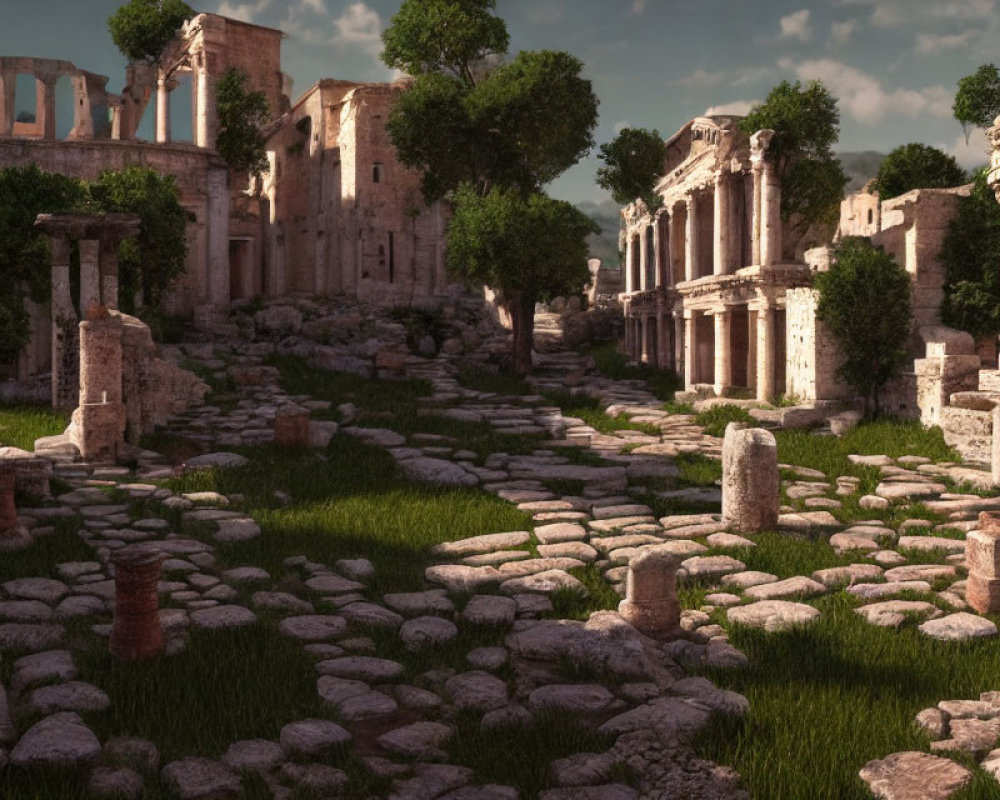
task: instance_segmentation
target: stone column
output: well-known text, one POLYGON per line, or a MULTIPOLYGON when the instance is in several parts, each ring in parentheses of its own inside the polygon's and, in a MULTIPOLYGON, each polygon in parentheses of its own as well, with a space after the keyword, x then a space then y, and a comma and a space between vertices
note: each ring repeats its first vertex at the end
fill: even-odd
POLYGON ((715 381, 714 388, 717 396, 723 396, 724 390, 732 385, 731 352, 730 346, 731 340, 731 312, 727 307, 714 313, 715 340, 714 345, 714 365, 715 381))
POLYGON ((758 401, 767 402, 773 401, 775 370, 774 313, 774 307, 767 305, 760 308, 757 313, 756 372, 756 396, 758 401))
POLYGON ((78 448, 83 458, 94 463, 115 463, 124 438, 126 423, 126 410, 122 400, 122 378, 123 374, 122 347, 123 324, 119 317, 99 316, 95 310, 94 317, 80 323, 80 376, 79 405, 73 413, 70 435, 71 440, 78 448))
POLYGON ((648 225, 643 225, 640 230, 639 243, 639 267, 640 271, 639 278, 639 290, 645 291, 651 288, 648 281, 648 263, 649 249, 647 245, 648 239, 648 225))
POLYGON ((166 76, 161 74, 157 80, 156 125, 156 143, 168 143, 171 139, 169 96, 168 80, 166 76))
POLYGON ((15 118, 15 103, 16 73, 0 73, 0 136, 8 137, 12 135, 15 118))
POLYGON ((730 215, 731 203, 731 175, 720 171, 716 176, 714 200, 714 256, 713 271, 715 275, 724 275, 729 273, 731 269, 730 241, 731 237, 730 215))
POLYGON ((1000 515, 995 512, 981 512, 979 516, 979 529, 967 533, 965 551, 968 574, 966 585, 966 601, 977 613, 1000 613, 1000 515))
POLYGON ((765 160, 762 179, 762 227, 761 254, 764 266, 770 266, 780 263, 782 258, 782 226, 780 213, 781 197, 781 187, 777 172, 771 160, 765 160))
POLYGON ((722 510, 723 522, 740 533, 751 534, 775 529, 777 525, 780 494, 780 484, 776 440, 771 432, 758 428, 741 428, 740 423, 729 423, 725 432, 722 451, 722 510))
POLYGON ((661 227, 659 218, 654 217, 652 225, 653 237, 654 279, 654 287, 658 287, 667 285, 668 281, 664 280, 662 259, 661 252, 661 227))
POLYGON ((36 80, 37 99, 36 104, 36 118, 41 127, 43 140, 52 140, 56 139, 55 90, 57 76, 45 76, 36 80))
POLYGON ((697 352, 696 333, 697 329, 695 312, 686 309, 683 313, 685 330, 684 343, 684 378, 685 390, 691 391, 696 379, 696 368, 697 352))
POLYGON ((631 332, 631 320, 629 314, 629 303, 626 301, 623 311, 625 325, 624 326, 624 346, 626 355, 631 356, 631 341, 632 337, 631 332))
POLYGON ((770 206, 765 210, 765 202, 770 202, 765 197, 765 184, 768 177, 765 173, 766 163, 766 150, 774 134, 774 130, 764 129, 750 136, 751 153, 750 157, 753 177, 752 244, 752 260, 754 265, 766 264, 767 250, 771 243, 764 241, 768 234, 766 230, 766 216, 770 211, 770 206))
POLYGON ((698 277, 698 226, 697 197, 693 193, 686 196, 687 215, 686 220, 685 242, 686 246, 685 257, 685 280, 690 281, 698 277))
POLYGON ((206 277, 209 283, 207 290, 208 302, 217 309, 228 309, 230 301, 229 242, 229 192, 226 180, 226 173, 221 170, 212 170, 208 177, 208 273, 206 277))
POLYGON ((656 638, 665 638, 679 630, 680 610, 676 588, 676 574, 680 559, 674 554, 658 548, 649 548, 631 560, 626 580, 626 597, 619 605, 619 614, 643 634, 656 638))
POLYGON ((633 238, 628 232, 626 235, 625 260, 625 290, 626 294, 631 294, 639 288, 634 286, 633 275, 633 263, 636 255, 634 251, 633 238))
POLYGON ((78 316, 73 306, 70 287, 70 244, 68 239, 54 235, 51 240, 51 290, 52 348, 52 404, 54 408, 70 409, 76 406, 78 389, 78 316))
POLYGON ((673 326, 673 321, 666 313, 662 302, 662 298, 658 298, 657 311, 657 368, 663 370, 670 369, 673 355, 670 349, 670 332, 669 328, 673 326))
POLYGON ((113 552, 112 559, 115 569, 115 611, 109 645, 110 653, 121 660, 132 662, 158 657, 164 652, 165 646, 164 636, 158 613, 158 586, 162 563, 165 557, 154 545, 143 544, 127 546, 113 552))
POLYGON ((639 321, 640 331, 640 339, 641 345, 638 360, 642 363, 648 363, 650 351, 649 318, 646 312, 644 311, 639 321))
POLYGON ((100 296, 100 304, 109 309, 116 309, 120 306, 118 300, 119 290, 119 267, 117 249, 119 242, 110 238, 106 238, 102 241, 99 256, 100 296))
POLYGON ((679 375, 683 374, 685 362, 685 328, 683 315, 675 312, 673 315, 674 335, 674 371, 679 375))
POLYGON ((197 60, 197 84, 195 128, 195 144, 200 147, 212 149, 216 148, 217 124, 215 105, 215 94, 211 71, 217 56, 207 51, 202 51, 197 60))
MULTIPOLYGON (((669 271, 669 285, 674 286, 677 282, 674 270, 677 263, 681 262, 684 256, 682 249, 685 231, 681 224, 680 216, 676 211, 676 207, 671 210, 670 223, 670 234, 668 243, 669 253, 669 263, 668 267, 669 271)), ((681 280, 686 279, 682 275, 681 280)))
POLYGON ((87 310, 101 302, 101 294, 99 264, 100 240, 80 240, 79 244, 80 260, 80 317, 86 316, 87 310))

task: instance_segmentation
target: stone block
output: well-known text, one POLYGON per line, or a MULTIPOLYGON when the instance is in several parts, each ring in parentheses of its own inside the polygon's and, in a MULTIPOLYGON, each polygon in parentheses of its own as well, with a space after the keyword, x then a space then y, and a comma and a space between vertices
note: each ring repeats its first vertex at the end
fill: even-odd
POLYGON ((743 429, 735 422, 727 426, 723 443, 722 520, 741 533, 754 533, 776 528, 778 520, 780 481, 777 456, 777 443, 772 433, 762 429, 743 429))
POLYGON ((966 583, 966 602, 976 611, 980 613, 997 613, 1000 609, 1000 578, 986 578, 975 572, 969 574, 966 583))
POLYGON ((1000 531, 975 530, 967 533, 965 550, 967 565, 970 573, 976 573, 984 578, 995 578, 1000 577, 1000 531))
POLYGON ((619 614, 641 632, 657 638, 663 638, 677 631, 680 623, 680 611, 676 588, 676 573, 681 561, 678 556, 663 548, 649 548, 631 560, 626 581, 626 599, 619 604, 619 614))

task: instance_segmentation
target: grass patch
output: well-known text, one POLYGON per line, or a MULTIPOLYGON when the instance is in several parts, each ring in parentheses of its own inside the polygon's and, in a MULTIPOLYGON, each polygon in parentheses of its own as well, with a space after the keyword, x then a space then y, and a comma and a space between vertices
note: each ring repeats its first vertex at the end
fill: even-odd
POLYGON ((283 558, 304 553, 311 559, 332 565, 339 558, 369 557, 377 571, 370 588, 375 594, 390 591, 415 591, 422 588, 424 567, 430 563, 428 549, 437 543, 485 533, 530 528, 531 516, 498 498, 477 489, 442 489, 413 484, 402 478, 392 457, 380 448, 366 446, 348 437, 338 436, 323 453, 288 453, 267 445, 242 451, 252 459, 248 465, 233 469, 197 470, 165 482, 174 492, 208 491, 243 494, 242 508, 253 515, 264 535, 249 542, 218 547, 218 556, 228 564, 256 564, 279 576, 284 572, 283 558), (276 489, 285 492, 291 500, 283 505, 275 496, 276 489))
POLYGON ((524 377, 508 370, 500 370, 493 372, 483 369, 477 369, 470 366, 463 366, 459 368, 456 378, 459 384, 465 388, 486 393, 517 396, 534 394, 533 390, 524 377))
POLYGON ((561 496, 579 496, 583 491, 586 486, 586 480, 578 479, 551 478, 542 480, 542 483, 548 491, 561 496))
POLYGON ((647 364, 639 365, 631 365, 627 357, 617 349, 613 343, 604 343, 592 346, 586 352, 594 359, 597 370, 603 375, 614 380, 641 380, 646 382, 652 394, 659 399, 669 402, 673 400, 674 394, 683 387, 683 380, 672 371, 661 371, 647 364))
POLYGON ((809 576, 816 570, 848 565, 858 561, 857 554, 838 555, 830 545, 826 537, 814 538, 789 534, 763 533, 754 537, 756 547, 728 548, 721 550, 712 550, 713 554, 726 553, 745 563, 748 570, 772 573, 782 579, 799 575, 809 576))
POLYGON ((565 416, 578 418, 601 433, 612 434, 621 430, 637 431, 658 437, 661 432, 658 426, 651 423, 641 423, 633 422, 623 416, 611 416, 601 409, 599 399, 583 395, 573 395, 567 391, 545 393, 546 400, 554 405, 559 406, 565 416))
POLYGON ((33 452, 35 439, 63 433, 68 423, 68 414, 40 404, 0 404, 0 446, 12 446, 33 452))
POLYGON ((600 568, 593 564, 569 570, 569 574, 578 579, 586 589, 585 593, 569 588, 557 590, 550 595, 554 610, 545 616, 556 619, 566 619, 587 620, 592 612, 602 610, 616 610, 622 597, 604 578, 600 568))
POLYGON ((695 408, 689 403, 679 403, 671 401, 663 404, 662 409, 672 415, 692 415, 696 414, 695 408))
POLYGON ((472 768, 483 783, 493 783, 515 787, 522 797, 534 798, 549 785, 549 765, 552 760, 581 752, 601 753, 608 749, 614 741, 614 737, 599 735, 570 715, 559 712, 545 712, 536 715, 534 721, 487 730, 481 727, 477 716, 465 715, 459 719, 456 734, 444 745, 451 756, 451 763, 472 768), (497 757, 504 753, 517 755, 513 757, 497 757))
POLYGON ((95 552, 75 533, 81 525, 81 518, 75 516, 53 520, 54 532, 33 539, 32 543, 25 550, 3 554, 0 560, 0 582, 26 577, 47 577, 58 578, 55 568, 57 564, 72 561, 95 561, 95 552))
POLYGON ((720 404, 707 409, 697 414, 694 420, 695 424, 701 426, 706 434, 718 437, 722 437, 729 422, 737 422, 751 424, 755 423, 754 418, 742 407, 731 404, 720 404))
POLYGON ((722 468, 721 461, 707 457, 699 453, 678 453, 674 460, 678 468, 680 480, 688 485, 703 486, 713 485, 722 478, 722 468))
MULTIPOLYGON (((868 800, 870 795, 856 773, 867 761, 903 750, 927 750, 929 740, 912 723, 917 712, 947 698, 977 698, 980 692, 995 688, 1000 652, 992 642, 945 643, 936 641, 911 628, 895 631, 871 626, 854 613, 854 602, 842 592, 815 602, 822 613, 821 621, 807 628, 776 635, 736 626, 730 628, 731 641, 750 658, 745 670, 708 672, 708 676, 719 685, 746 695, 751 706, 744 720, 718 719, 696 741, 701 755, 736 768, 752 796, 772 800, 868 800)), ((977 787, 955 798, 996 797, 996 790, 977 780, 977 787)))

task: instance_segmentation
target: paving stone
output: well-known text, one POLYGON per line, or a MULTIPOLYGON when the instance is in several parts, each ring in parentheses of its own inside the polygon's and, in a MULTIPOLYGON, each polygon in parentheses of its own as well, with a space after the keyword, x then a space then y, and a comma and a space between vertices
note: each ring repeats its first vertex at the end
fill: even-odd
POLYGON ((945 800, 972 780, 970 771, 951 760, 915 751, 908 751, 892 754, 883 759, 869 761, 860 771, 860 776, 875 796, 884 800, 945 800))
POLYGON ((425 578, 429 583, 442 585, 451 593, 473 593, 486 586, 500 583, 503 577, 497 569, 491 566, 479 567, 473 567, 457 565, 440 565, 430 567, 425 570, 425 578))
POLYGON ((395 696, 402 707, 417 711, 433 711, 441 708, 443 704, 441 697, 431 691, 408 685, 399 685, 394 688, 395 696))
POLYGON ((44 578, 20 578, 5 582, 0 587, 11 598, 23 600, 32 600, 39 601, 52 606, 70 592, 69 587, 61 581, 44 578))
POLYGON ((705 557, 697 556, 682 561, 681 567, 689 578, 714 578, 746 570, 746 565, 742 562, 729 556, 723 555, 719 556, 709 556, 705 557))
POLYGON ((349 779, 346 773, 339 769, 320 763, 299 764, 290 762, 282 765, 279 773, 283 779, 289 781, 313 796, 330 797, 343 797, 343 791, 349 783, 349 779))
POLYGON ((116 800, 134 800, 142 796, 144 789, 143 777, 133 769, 98 766, 92 770, 88 783, 88 788, 92 795, 99 798, 116 798, 116 800))
POLYGON ((577 591, 583 594, 587 594, 586 588, 579 580, 563 570, 557 569, 551 569, 539 573, 504 581, 500 586, 500 591, 505 594, 512 595, 523 593, 535 593, 548 594, 559 589, 569 589, 577 591))
POLYGON ((539 555, 543 558, 571 558, 586 563, 593 561, 597 558, 597 551, 590 545, 580 541, 569 541, 560 543, 538 545, 537 550, 539 555))
POLYGON ((936 496, 946 492, 947 488, 944 484, 929 482, 894 482, 883 481, 875 488, 875 495, 890 500, 907 499, 911 498, 936 496))
POLYGON ((321 757, 349 743, 352 738, 351 734, 340 726, 327 720, 307 719, 286 724, 279 733, 279 743, 286 753, 294 756, 321 757))
POLYGON ((491 711, 505 706, 508 702, 507 687, 505 682, 486 672, 478 670, 458 674, 446 680, 444 688, 455 706, 460 710, 491 711))
POLYGON ((730 622, 763 629, 769 632, 782 631, 797 626, 809 624, 821 616, 818 610, 805 604, 778 600, 765 600, 746 605, 727 609, 727 617, 730 622))
POLYGON ((869 564, 853 564, 846 566, 818 570, 812 574, 812 578, 828 587, 874 581, 882 577, 883 569, 877 565, 869 564))
POLYGON ((455 639, 458 634, 458 629, 454 623, 441 617, 425 616, 403 622, 399 632, 401 640, 408 651, 414 652, 443 645, 455 639))
POLYGON ((10 650, 27 651, 39 651, 52 649, 61 644, 65 636, 66 630, 62 625, 50 624, 2 623, 0 627, 0 651, 10 650))
POLYGON ((285 758, 284 751, 278 743, 269 740, 259 739, 236 741, 230 745, 221 759, 224 764, 237 771, 249 770, 259 772, 266 772, 278 766, 285 758))
POLYGON ((941 616, 943 612, 931 603, 920 601, 891 600, 867 605, 854 609, 857 613, 866 619, 869 623, 877 626, 897 628, 910 618, 928 619, 941 616))
POLYGON ((928 621, 919 626, 919 630, 932 638, 948 641, 962 641, 971 639, 990 638, 997 635, 997 627, 992 621, 976 615, 965 612, 960 612, 928 621))
POLYGON ((720 532, 711 534, 706 539, 708 546, 714 548, 756 547, 756 543, 742 536, 734 534, 720 532))
POLYGON ((965 553, 965 540, 931 536, 900 536, 897 545, 900 549, 908 549, 922 551, 942 550, 948 553, 965 553))
POLYGON ((511 532, 483 535, 437 545, 431 551, 433 555, 444 558, 455 558, 492 552, 499 550, 507 550, 526 544, 530 541, 530 534, 526 531, 515 531, 511 532))
POLYGON ((288 612, 294 614, 310 614, 315 610, 312 604, 293 595, 285 592, 260 591, 254 593, 251 598, 251 605, 258 610, 266 609, 272 611, 288 612))
POLYGON ((778 576, 768 573, 757 571, 743 571, 723 576, 721 580, 721 585, 740 589, 744 589, 755 586, 776 582, 779 580, 778 576))
POLYGON ((308 642, 315 642, 328 640, 340 636, 345 632, 347 625, 346 620, 339 616, 323 615, 288 616, 279 622, 279 631, 284 635, 308 642))
POLYGON ((17 767, 56 768, 79 767, 95 761, 102 751, 95 735, 77 713, 66 711, 47 716, 27 729, 10 752, 10 762, 17 767))
POLYGON ((464 767, 442 764, 417 764, 414 768, 412 776, 406 779, 398 779, 393 782, 391 797, 395 800, 425 800, 429 798, 440 798, 445 793, 468 785, 474 778, 473 771, 464 767))
POLYGON ((431 614, 448 615, 454 612, 454 605, 448 597, 448 591, 440 588, 423 592, 392 594, 384 595, 382 599, 383 603, 394 611, 407 616, 419 616, 431 614))
POLYGON ((978 758, 986 755, 994 746, 1000 736, 1000 720, 996 719, 983 720, 979 719, 952 719, 949 723, 949 738, 932 742, 931 749, 936 752, 964 751, 978 758))
POLYGON ((346 620, 363 625, 384 628, 398 628, 404 621, 400 615, 382 606, 369 602, 360 601, 351 603, 342 607, 339 612, 346 620))
POLYGON ((213 607, 195 610, 190 613, 191 624, 195 627, 210 630, 247 626, 257 622, 257 617, 251 610, 239 605, 221 605, 213 607))
POLYGON ((953 578, 958 576, 954 566, 950 566, 927 564, 919 564, 896 567, 885 572, 885 579, 890 582, 901 581, 930 581, 940 578, 953 578))
POLYGON ((106 693, 93 685, 78 681, 70 681, 46 686, 33 690, 27 697, 25 703, 30 710, 42 714, 50 714, 57 711, 73 711, 84 713, 106 710, 110 705, 110 699, 106 693))
POLYGON ((401 677, 404 670, 402 665, 394 661, 366 656, 347 656, 319 662, 315 667, 320 674, 365 681, 369 683, 391 681, 401 677))
POLYGON ((448 757, 446 752, 440 748, 455 732, 455 727, 438 722, 422 721, 397 728, 379 736, 376 740, 379 745, 388 752, 407 758, 429 760, 448 757))
POLYGON ((230 798, 239 798, 242 794, 242 782, 238 774, 220 762, 198 757, 189 757, 166 764, 161 773, 161 781, 181 800, 226 800, 230 798))
POLYGON ((603 711, 614 702, 614 695, 603 686, 596 684, 551 684, 534 689, 528 697, 528 708, 535 711, 552 710, 563 711, 570 714, 595 714, 603 711))
POLYGON ((189 468, 204 468, 219 467, 228 468, 244 466, 250 461, 245 457, 235 453, 223 452, 215 452, 193 457, 189 459, 185 462, 185 466, 189 468))
POLYGON ((895 595, 905 592, 930 593, 931 589, 930 584, 925 581, 895 581, 886 583, 869 583, 857 584, 847 587, 846 591, 855 596, 867 600, 872 600, 895 595))
POLYGON ((542 545, 548 545, 571 541, 580 541, 586 538, 587 534, 586 530, 583 526, 573 523, 554 523, 547 525, 542 525, 534 527, 534 535, 542 545))
POLYGON ((804 598, 826 593, 828 589, 824 584, 803 576, 797 576, 788 579, 747 588, 744 592, 744 596, 757 600, 771 600, 795 596, 804 598))
POLYGON ((466 605, 462 613, 462 620, 477 625, 484 625, 499 626, 511 624, 514 620, 517 610, 517 603, 512 598, 489 595, 477 595, 472 597, 466 605))
POLYGON ((15 600, 13 601, 0 601, 0 619, 7 621, 22 622, 49 622, 54 616, 53 609, 45 603, 35 600, 15 600))

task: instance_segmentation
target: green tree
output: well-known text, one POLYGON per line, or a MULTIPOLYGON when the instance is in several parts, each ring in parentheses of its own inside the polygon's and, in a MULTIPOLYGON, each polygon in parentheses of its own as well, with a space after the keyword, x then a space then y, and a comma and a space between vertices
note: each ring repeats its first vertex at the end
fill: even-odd
POLYGON ((449 229, 446 260, 452 273, 461 276, 469 286, 486 284, 500 291, 512 317, 514 341, 512 368, 519 374, 530 372, 534 308, 536 301, 545 301, 557 295, 578 292, 588 276, 586 236, 598 230, 596 224, 570 203, 534 193, 525 197, 518 189, 494 187, 484 197, 474 185, 465 182, 454 195, 454 213, 449 229))
POLYGON ((1000 208, 993 191, 986 183, 987 169, 976 172, 973 188, 969 196, 958 200, 956 211, 949 224, 942 246, 941 259, 946 269, 943 304, 941 308, 942 320, 945 324, 968 332, 978 339, 1000 333, 1000 208))
MULTIPOLYGON (((472 211, 470 192, 499 206, 518 195, 525 207, 542 208, 541 188, 579 160, 593 145, 592 133, 597 121, 597 101, 590 82, 581 76, 583 63, 567 53, 549 51, 521 52, 507 63, 501 63, 509 41, 505 22, 492 14, 496 0, 405 0, 383 35, 385 64, 416 75, 414 85, 400 97, 386 125, 401 163, 423 171, 423 193, 428 203, 454 193, 457 213, 466 219, 463 245, 451 243, 458 224, 453 220, 448 233, 451 270, 469 281, 489 273, 491 286, 500 289, 515 326, 513 364, 520 373, 530 371, 534 300, 567 287, 561 261, 543 257, 544 245, 535 241, 534 280, 525 283, 519 276, 524 264, 497 258, 492 270, 461 266, 461 255, 475 252, 466 243, 476 239, 484 252, 502 253, 501 242, 509 229, 488 225, 486 215, 472 211), (477 235, 469 229, 472 223, 482 226, 477 235)), ((564 227, 544 235, 559 238, 567 253, 579 258, 580 285, 586 280, 586 236, 593 227, 568 226, 559 218, 552 221, 564 227), (580 234, 579 247, 567 245, 566 236, 580 234)), ((524 229, 531 227, 523 219, 540 217, 541 211, 521 214, 524 229)))
POLYGON ((11 167, 0 169, 0 362, 10 362, 29 339, 28 318, 24 303, 26 292, 36 302, 46 302, 51 296, 49 243, 46 236, 36 233, 33 226, 36 216, 41 213, 59 213, 71 210, 86 202, 87 192, 83 181, 56 174, 44 172, 33 164, 26 167, 11 167))
POLYGON ((836 98, 818 81, 809 81, 804 88, 801 83, 783 81, 770 91, 764 102, 756 106, 741 122, 741 128, 748 135, 763 129, 773 129, 775 133, 766 155, 776 167, 782 186, 781 213, 783 219, 802 233, 814 222, 831 222, 837 220, 844 187, 848 180, 832 149, 839 137, 839 115, 836 98))
POLYGON ((179 203, 179 196, 172 176, 162 175, 151 169, 139 167, 129 167, 120 172, 106 171, 89 187, 94 206, 100 211, 138 214, 141 219, 141 231, 137 238, 122 242, 119 248, 119 304, 123 310, 134 311, 134 296, 140 289, 147 304, 158 308, 167 292, 184 271, 186 258, 186 213, 179 203))
POLYGON ((993 63, 981 65, 976 72, 959 80, 953 107, 953 114, 967 132, 970 127, 986 128, 991 126, 995 118, 1000 115, 1000 71, 993 63))
POLYGON ((954 187, 965 183, 967 179, 966 173, 959 166, 955 158, 933 147, 918 143, 910 143, 896 148, 887 155, 880 165, 872 189, 883 202, 913 189, 954 187))
POLYGON ((838 377, 855 388, 863 396, 865 416, 878 416, 880 409, 880 391, 885 384, 900 371, 907 358, 905 346, 911 324, 910 281, 906 271, 889 255, 863 238, 847 237, 837 246, 830 269, 816 274, 815 285, 819 292, 817 315, 838 342, 843 360, 837 371, 838 377))
POLYGON ((598 169, 597 182, 599 186, 611 192, 615 201, 624 206, 639 197, 651 211, 658 206, 661 200, 654 192, 655 184, 663 174, 666 155, 666 145, 658 130, 649 130, 642 128, 623 128, 613 141, 600 145, 599 157, 606 165, 598 169))
POLYGON ((268 171, 269 167, 262 128, 271 119, 266 97, 262 91, 250 91, 248 75, 236 68, 229 68, 216 82, 216 106, 219 123, 219 130, 216 141, 216 149, 232 169, 238 172, 248 173, 256 177, 268 171))
POLYGON ((112 40, 123 55, 131 61, 149 60, 154 61, 158 59, 164 48, 174 37, 184 22, 195 16, 196 12, 182 0, 129 0, 108 19, 107 23, 112 40))

